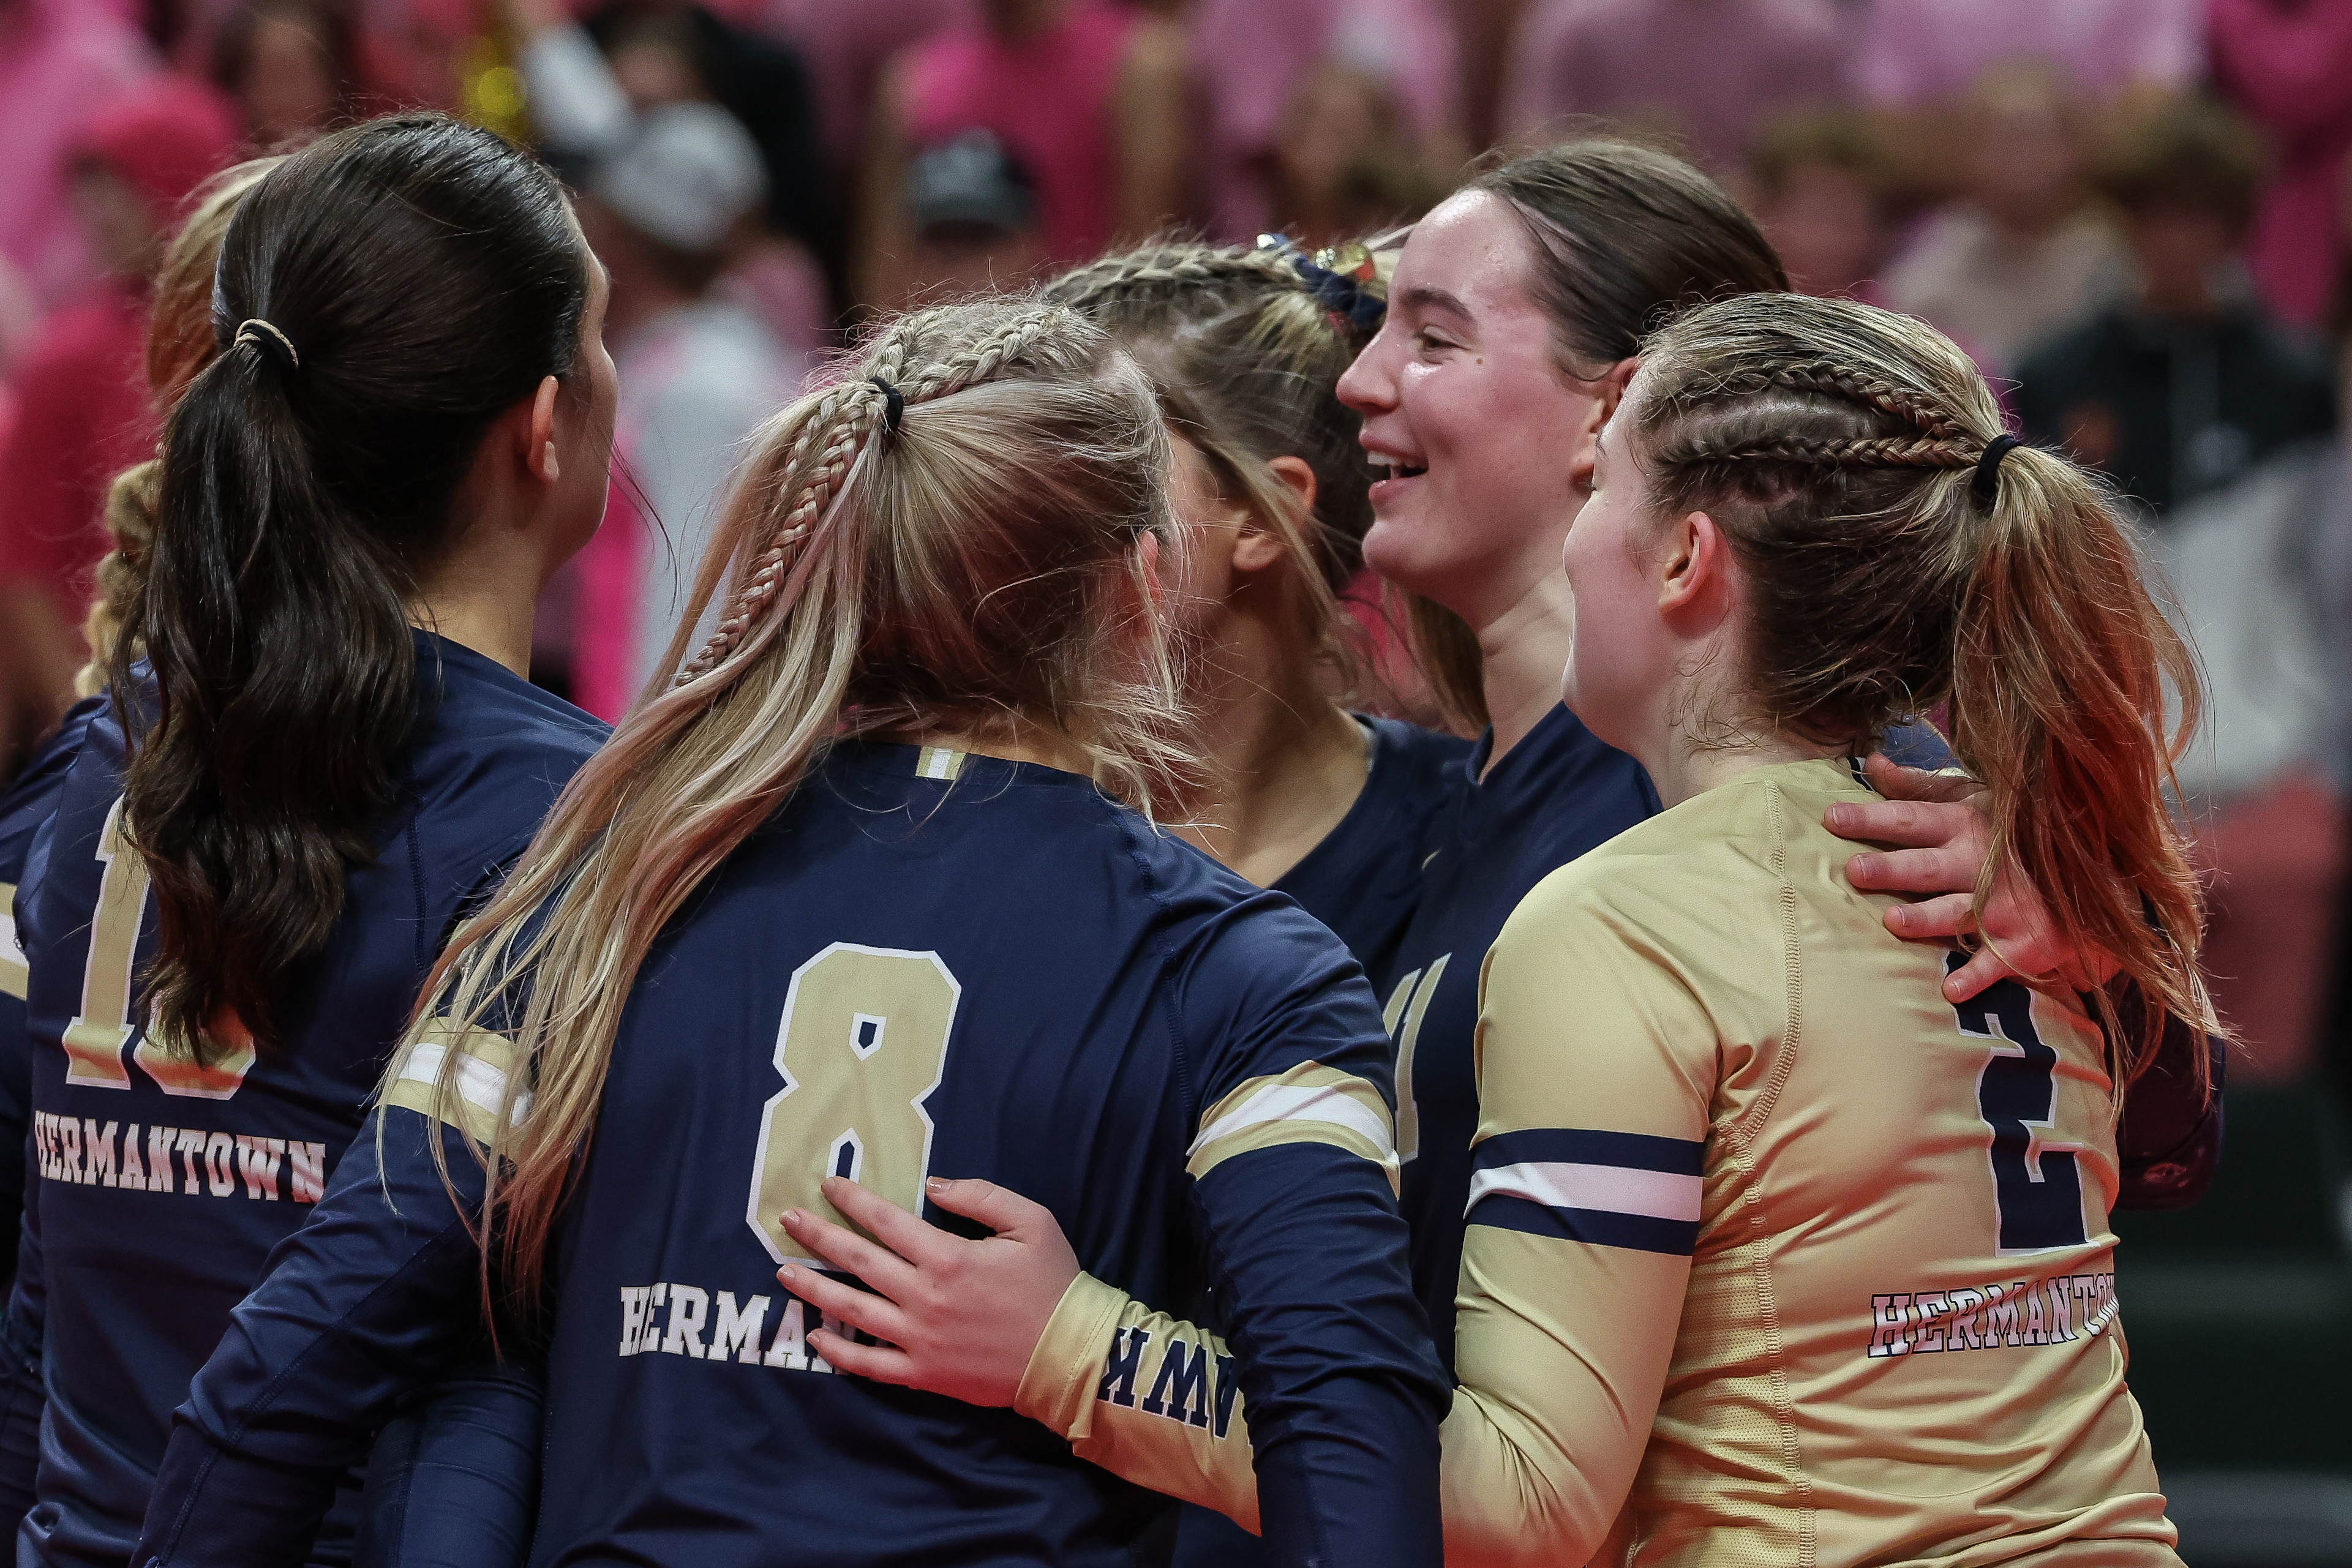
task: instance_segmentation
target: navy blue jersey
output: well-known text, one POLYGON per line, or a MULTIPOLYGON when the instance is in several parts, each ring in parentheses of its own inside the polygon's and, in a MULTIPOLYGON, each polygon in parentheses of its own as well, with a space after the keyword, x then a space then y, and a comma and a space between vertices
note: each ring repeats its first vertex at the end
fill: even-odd
POLYGON ((1370 977, 1381 977, 1420 901, 1422 869, 1433 828, 1454 795, 1455 779, 1475 743, 1394 719, 1358 716, 1370 733, 1368 772, 1362 789, 1341 821, 1272 886, 1291 897, 1341 938, 1370 977))
MULTIPOLYGON (((1274 1561, 1436 1564, 1436 1428, 1448 1392, 1412 1295, 1393 1180, 1388 1045, 1370 989, 1341 946, 1285 897, 1255 888, 1064 772, 932 748, 845 745, 704 886, 653 947, 624 1016, 594 1134, 552 1243, 544 1466, 533 1564, 1118 1564, 1164 1560, 1171 1504, 1074 1458, 1059 1436, 1014 1414, 841 1376, 809 1353, 811 1318, 773 1271, 798 1252, 776 1221, 789 1205, 825 1212, 818 1183, 836 1172, 919 1209, 926 1173, 990 1178, 1050 1206, 1089 1271, 1161 1299, 1229 1302, 1235 1355, 1109 1393, 1167 1419, 1207 1427, 1231 1418, 1230 1388, 1245 1387, 1274 1561)), ((497 1106, 511 1054, 496 1034, 427 1030, 380 1113, 387 1168, 352 1159, 197 1379, 157 1490, 142 1564, 292 1563, 328 1485, 427 1362, 479 1320, 480 1256, 431 1162, 424 1083, 457 1051, 469 1103, 497 1106)), ((469 1203, 480 1177, 456 1129, 437 1133, 469 1203)))
MULTIPOLYGON (((23 883, 37 834, 51 814, 91 719, 105 703, 94 696, 76 704, 0 799, 0 1219, 12 1234, 23 1207, 26 1137, 30 1112, 30 1071, 25 1000, 27 977, 22 947, 16 936, 14 905, 18 884, 23 883)), ((0 1290, 13 1280, 16 1259, 12 1249, 0 1260, 0 1290)))
POLYGON ((1454 773, 1452 799, 1435 824, 1418 907, 1380 982, 1396 1047, 1401 1092, 1398 1138, 1405 1212, 1413 1230, 1413 1281, 1442 1354, 1452 1366, 1454 1306, 1471 1176, 1470 1145, 1479 1120, 1474 1055, 1481 968, 1487 951, 1517 903, 1548 873, 1660 810, 1659 799, 1640 763, 1600 740, 1564 706, 1557 706, 1480 779, 1491 746, 1491 730, 1454 773))
MULTIPOLYGON (((419 632, 420 719, 396 766, 399 794, 379 837, 379 860, 351 873, 344 912, 321 952, 297 967, 279 1003, 283 1045, 259 1061, 248 1051, 207 1070, 159 1049, 141 1032, 134 976, 152 951, 153 912, 142 863, 120 831, 123 727, 111 706, 93 720, 37 852, 39 871, 19 904, 28 968, 35 1162, 19 1286, 9 1306, 8 1343, 37 1363, 9 1367, 7 1454, 25 1451, 19 1425, 38 1415, 38 1481, 17 1539, 27 1562, 121 1565, 134 1546, 174 1409, 274 1248, 302 1225, 354 1134, 422 980, 464 901, 520 851, 563 783, 602 740, 602 726, 475 652, 419 632)), ((337 1563, 350 1554, 351 1499, 318 1542, 318 1561, 337 1563)), ((28 1477, 0 1477, 21 1498, 28 1477)))

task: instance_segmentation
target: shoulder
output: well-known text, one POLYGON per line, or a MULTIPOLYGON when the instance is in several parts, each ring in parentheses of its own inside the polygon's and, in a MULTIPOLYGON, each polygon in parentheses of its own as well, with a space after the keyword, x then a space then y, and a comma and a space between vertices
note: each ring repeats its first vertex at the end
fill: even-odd
POLYGON ((420 633, 417 678, 421 703, 428 708, 402 771, 423 812, 461 807, 491 834, 533 829, 558 792, 610 734, 603 723, 469 650, 420 633))
POLYGON ((1364 716, 1375 737, 1375 768, 1396 766, 1402 770, 1430 777, 1442 777, 1465 764, 1476 747, 1475 741, 1421 727, 1401 719, 1364 716))
POLYGON ((33 838, 56 808, 91 722, 107 704, 102 695, 84 699, 70 708, 56 732, 43 744, 0 800, 0 883, 14 883, 24 870, 33 838))
POLYGON ((1790 808, 1771 784, 1743 781, 1716 789, 1638 823, 1545 877, 1514 913, 1498 940, 1530 940, 1573 931, 1615 933, 1622 938, 1666 934, 1699 909, 1738 902, 1776 883, 1771 850, 1783 835, 1790 808))

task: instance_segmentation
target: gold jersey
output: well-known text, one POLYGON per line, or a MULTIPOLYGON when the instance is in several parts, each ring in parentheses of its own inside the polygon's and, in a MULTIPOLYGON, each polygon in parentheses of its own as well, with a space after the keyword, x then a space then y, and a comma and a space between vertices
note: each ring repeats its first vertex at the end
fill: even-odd
MULTIPOLYGON (((2007 982, 1957 1008, 1939 990, 1954 955, 1885 932, 1886 898, 1857 893, 1843 871, 1853 848, 1821 825, 1828 804, 1874 798, 1843 762, 1762 767, 1640 825, 1545 880, 1513 915, 1486 961, 1479 1038, 1481 1116, 1458 1304, 1456 1398, 1443 1436, 1449 1563, 2179 1564, 2144 1429, 2126 1386, 2107 1218, 2118 1178, 2104 1040, 2073 997, 2007 982)), ((1033 1356, 1020 1403, 1118 1473, 1253 1521, 1245 1425, 1233 1390, 1211 1385, 1188 1402, 1149 1397, 1170 1367, 1226 1366, 1207 1337, 1081 1278, 1033 1356)))

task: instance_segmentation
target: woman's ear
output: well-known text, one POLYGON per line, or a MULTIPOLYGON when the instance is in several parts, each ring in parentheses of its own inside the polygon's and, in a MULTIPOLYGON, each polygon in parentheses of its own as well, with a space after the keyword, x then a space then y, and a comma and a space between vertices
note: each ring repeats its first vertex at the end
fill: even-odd
MULTIPOLYGON (((1235 571, 1253 572, 1269 568, 1286 558, 1282 542, 1276 534, 1254 517, 1244 521, 1234 549, 1232 564, 1235 571)), ((1312 466, 1302 458, 1287 455, 1271 459, 1269 469, 1289 492, 1300 517, 1311 517, 1320 488, 1312 466)))
POLYGON ((554 439, 556 401, 561 384, 552 375, 543 378, 530 403, 524 439, 523 460, 532 476, 543 484, 552 485, 562 477, 554 439))
POLYGON ((1685 637, 1702 637, 1712 632, 1732 607, 1732 583, 1728 542, 1715 521, 1705 512, 1692 512, 1663 530, 1658 544, 1660 614, 1673 630, 1685 637))
POLYGON ((1581 428, 1575 434, 1576 450, 1570 465, 1570 482, 1580 496, 1591 494, 1601 432, 1623 401, 1625 391, 1641 362, 1634 357, 1619 361, 1596 381, 1583 384, 1593 389, 1593 400, 1581 428))

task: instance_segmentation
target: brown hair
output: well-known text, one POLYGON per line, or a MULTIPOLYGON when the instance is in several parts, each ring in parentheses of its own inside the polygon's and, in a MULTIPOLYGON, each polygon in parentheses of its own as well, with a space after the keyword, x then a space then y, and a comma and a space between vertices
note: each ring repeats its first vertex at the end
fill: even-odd
MULTIPOLYGON (((839 381, 794 402, 761 432, 697 577, 694 602, 725 606, 717 631, 670 690, 649 692, 568 787, 492 904, 446 949, 423 990, 414 1041, 456 1026, 494 1029, 514 1039, 517 1063, 484 1159, 487 1188, 477 1235, 501 1228, 515 1291, 530 1300, 573 1155, 592 1134, 622 1013, 650 945, 697 887, 846 738, 873 733, 997 735, 1024 724, 1049 727, 1087 749, 1104 785, 1142 809, 1186 779, 1191 762, 1179 745, 1181 684, 1148 602, 1141 539, 1166 536, 1169 444, 1148 375, 1101 330, 1067 308, 999 299, 937 308, 889 321, 839 381), (530 1115, 518 1125, 515 1095, 527 1092, 530 1115)), ((433 1092, 446 1122, 472 1124, 450 1051, 433 1092)), ((690 612, 670 649, 673 666, 693 647, 690 612)))
POLYGON ((2015 446, 1999 463, 1990 505, 1979 495, 1974 471, 2002 427, 2000 406, 1967 355, 1925 323, 1852 301, 1768 294, 1709 304, 1650 339, 1624 411, 1661 518, 1704 511, 1722 528, 1742 570, 1746 626, 1745 713, 1726 717, 1824 745, 1867 747, 1893 722, 1948 700, 1953 751, 1988 789, 1994 841, 1976 894, 1980 915, 1996 869, 2013 855, 2071 944, 2112 954, 2148 1003, 2142 1040, 2116 1042, 2120 1090, 2173 1014, 2218 1032, 2196 964, 2202 929, 2200 891, 2163 798, 2198 716, 2198 683, 2189 650, 2150 600, 2119 504, 2101 482, 2053 451, 2015 446), (2166 683, 2180 695, 2181 725, 2167 731, 2166 683))
MULTIPOLYGON (((1592 382, 1640 350, 1642 337, 1680 308, 1728 295, 1788 288, 1786 271, 1752 218, 1715 183, 1680 158, 1627 141, 1599 138, 1570 141, 1502 162, 1475 175, 1465 186, 1509 202, 1528 232, 1536 259, 1528 292, 1550 319, 1559 366, 1569 378, 1592 382)), ((1475 730, 1486 725, 1482 657, 1475 634, 1457 614, 1415 595, 1409 603, 1416 648, 1437 695, 1457 721, 1475 730)))
POLYGON ((1339 612, 1339 597, 1362 565, 1361 542, 1370 525, 1370 473, 1357 440, 1361 421, 1338 399, 1337 383, 1370 336, 1328 307, 1287 253, 1172 241, 1150 245, 1066 272, 1045 287, 1045 298, 1074 308, 1110 331, 1153 372, 1168 419, 1206 456, 1224 499, 1242 505, 1281 542, 1292 564, 1299 612, 1318 641, 1342 687, 1355 677, 1356 661, 1344 637, 1354 622, 1339 612), (1307 513, 1268 465, 1283 455, 1305 460, 1318 481, 1315 506, 1307 513))
MULTIPOLYGON (((166 415, 188 384, 218 353, 211 315, 212 288, 220 245, 239 201, 281 158, 268 157, 246 162, 213 175, 194 193, 194 207, 164 252, 155 282, 144 356, 150 388, 157 408, 166 415)), ((89 697, 104 687, 104 666, 121 630, 119 607, 131 601, 139 588, 155 528, 161 462, 151 458, 115 476, 106 499, 103 517, 111 546, 96 569, 97 591, 82 627, 91 660, 75 678, 77 694, 89 697)))

